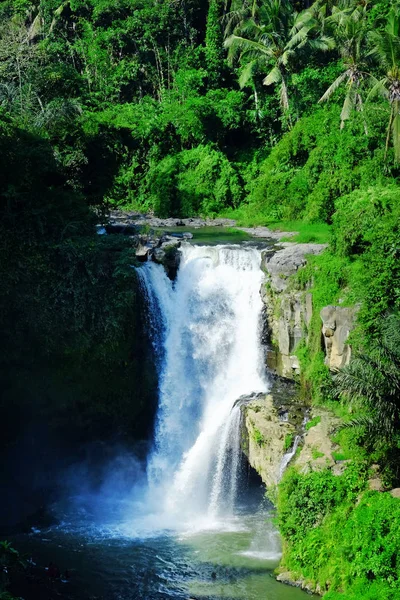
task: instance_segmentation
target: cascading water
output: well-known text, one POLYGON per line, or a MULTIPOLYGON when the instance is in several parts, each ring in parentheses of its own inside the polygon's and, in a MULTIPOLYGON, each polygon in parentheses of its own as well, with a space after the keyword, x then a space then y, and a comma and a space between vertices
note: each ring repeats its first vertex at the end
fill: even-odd
MULTIPOLYGON (((72 478, 68 478, 79 497, 61 501, 56 509, 59 521, 48 529, 34 528, 26 535, 17 537, 18 546, 24 554, 41 557, 43 565, 55 560, 74 574, 68 584, 68 598, 79 600, 83 597, 105 597, 109 599, 182 600, 189 598, 214 598, 304 600, 304 591, 282 586, 270 575, 281 555, 279 535, 274 527, 269 505, 256 493, 240 495, 240 404, 245 396, 267 389, 258 326, 262 305, 259 293, 262 277, 259 251, 244 247, 199 247, 184 245, 178 277, 173 284, 166 276, 163 267, 150 262, 136 269, 148 307, 147 318, 159 375, 159 409, 153 450, 148 461, 148 486, 141 476, 141 464, 129 453, 117 454, 105 469, 101 490, 96 469, 94 487, 85 484, 91 473, 85 462, 80 471, 74 465, 72 478), (235 505, 236 494, 243 506, 235 505)), ((53 592, 63 597, 64 581, 51 581, 53 592)), ((26 595, 28 588, 24 582, 19 595, 26 595)), ((49 592, 48 583, 43 582, 45 597, 49 592)))
POLYGON ((296 453, 298 447, 301 440, 301 436, 296 434, 294 442, 291 448, 286 452, 282 458, 279 468, 279 472, 278 479, 279 481, 281 479, 285 471, 291 460, 294 456, 296 453))
POLYGON ((237 490, 237 475, 240 459, 240 408, 233 405, 240 396, 255 391, 265 391, 267 387, 264 370, 259 328, 262 303, 259 291, 263 276, 260 266, 260 251, 252 247, 226 246, 205 247, 186 244, 181 248, 182 256, 177 278, 174 283, 168 279, 162 266, 149 262, 139 269, 139 275, 148 298, 154 345, 162 344, 159 378, 159 406, 156 426, 154 448, 148 463, 148 475, 151 495, 166 514, 180 522, 201 518, 211 520, 221 513, 232 513, 237 490))

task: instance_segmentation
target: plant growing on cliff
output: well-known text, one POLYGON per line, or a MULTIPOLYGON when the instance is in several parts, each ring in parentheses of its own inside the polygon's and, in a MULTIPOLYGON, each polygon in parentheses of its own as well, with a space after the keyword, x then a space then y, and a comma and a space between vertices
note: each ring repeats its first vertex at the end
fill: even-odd
POLYGON ((257 445, 261 447, 265 442, 265 440, 263 434, 256 428, 255 427, 252 433, 252 437, 254 441, 257 445))
MULTIPOLYGON (((361 428, 366 442, 377 448, 385 446, 398 451, 400 436, 400 319, 398 315, 391 315, 386 318, 380 329, 381 339, 374 342, 371 348, 363 354, 359 354, 349 364, 334 375, 335 395, 349 404, 352 410, 357 410, 360 414, 341 427, 361 428)), ((399 476, 400 470, 396 459, 395 464, 395 476, 399 476)))

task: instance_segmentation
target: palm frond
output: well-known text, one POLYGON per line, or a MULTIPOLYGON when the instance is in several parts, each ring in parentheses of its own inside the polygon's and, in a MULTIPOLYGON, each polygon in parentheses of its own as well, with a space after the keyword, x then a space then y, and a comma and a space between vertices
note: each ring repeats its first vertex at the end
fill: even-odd
POLYGON ((253 75, 253 73, 257 64, 257 60, 254 60, 247 63, 241 72, 239 78, 239 84, 241 88, 245 87, 250 80, 252 79, 253 75))
POLYGON ((355 107, 357 98, 356 89, 354 82, 350 80, 347 87, 347 91, 340 116, 341 120, 341 129, 344 127, 345 121, 349 119, 351 114, 355 107))
POLYGON ((326 36, 322 36, 317 38, 308 40, 308 44, 312 49, 317 50, 324 52, 332 50, 336 47, 336 43, 333 37, 326 36))
POLYGON ((347 70, 338 77, 329 87, 325 92, 321 98, 320 97, 319 103, 326 101, 327 101, 345 80, 345 79, 349 77, 349 70, 347 70))
POLYGON ((386 77, 378 81, 374 76, 371 75, 371 79, 374 84, 370 90, 367 97, 367 101, 378 95, 380 95, 386 99, 389 97, 389 92, 387 88, 388 80, 386 77))
POLYGON ((279 68, 275 66, 263 80, 263 85, 269 86, 270 85, 280 83, 282 80, 282 74, 279 68))

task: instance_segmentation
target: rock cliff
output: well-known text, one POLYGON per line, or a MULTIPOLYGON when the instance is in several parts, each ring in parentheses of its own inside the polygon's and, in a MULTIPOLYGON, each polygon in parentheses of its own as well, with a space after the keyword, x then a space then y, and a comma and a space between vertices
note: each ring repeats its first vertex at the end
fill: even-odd
POLYGON ((276 380, 268 394, 258 394, 240 399, 242 414, 242 449, 247 458, 250 465, 257 471, 267 488, 271 488, 277 484, 296 444, 297 448, 296 435, 300 439, 308 413, 308 409, 298 398, 297 389, 294 385, 276 380))
MULTIPOLYGON (((274 373, 285 378, 294 379, 300 374, 300 366, 296 351, 301 342, 308 342, 309 330, 313 313, 313 299, 311 291, 299 288, 293 275, 306 264, 308 256, 319 254, 325 250, 327 244, 307 244, 285 243, 280 250, 268 249, 262 254, 262 267, 266 275, 266 282, 261 291, 264 304, 267 330, 265 337, 268 343, 267 358, 267 365, 274 373)), ((340 368, 349 362, 352 350, 346 341, 355 323, 357 307, 326 306, 321 312, 321 346, 325 352, 325 363, 331 369, 340 368)))
POLYGON ((335 453, 340 448, 330 439, 340 421, 329 411, 320 407, 305 407, 297 397, 296 390, 285 387, 279 390, 276 383, 269 394, 259 394, 240 399, 242 414, 242 449, 249 463, 257 472, 268 489, 273 488, 279 481, 288 465, 294 465, 303 473, 313 470, 321 470, 327 467, 333 469, 334 474, 341 474, 341 463, 334 460, 335 453))

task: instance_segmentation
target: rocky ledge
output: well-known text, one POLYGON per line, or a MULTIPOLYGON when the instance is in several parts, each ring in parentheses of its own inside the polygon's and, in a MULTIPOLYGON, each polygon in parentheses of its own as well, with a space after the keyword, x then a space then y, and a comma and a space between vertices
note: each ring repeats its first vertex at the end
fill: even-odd
POLYGON ((329 468, 338 476, 342 471, 342 461, 336 461, 334 457, 339 448, 330 438, 340 421, 332 412, 320 407, 308 407, 300 400, 295 386, 276 379, 269 394, 255 394, 239 399, 242 412, 242 433, 241 437, 242 449, 249 463, 258 473, 268 490, 273 488, 279 481, 289 464, 296 466, 301 473, 329 468))
POLYGON ((156 217, 151 214, 142 214, 134 211, 112 210, 109 214, 104 227, 109 232, 129 234, 136 233, 146 227, 157 229, 180 228, 198 229, 204 227, 233 227, 236 229, 247 233, 253 237, 278 241, 282 238, 289 238, 297 235, 297 232, 286 232, 277 230, 273 230, 266 227, 253 227, 249 228, 236 226, 236 220, 224 218, 206 219, 198 217, 184 218, 178 218, 172 217, 164 218, 156 217))

